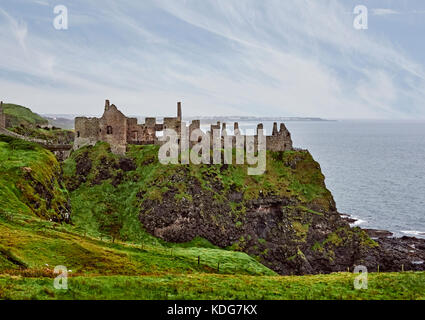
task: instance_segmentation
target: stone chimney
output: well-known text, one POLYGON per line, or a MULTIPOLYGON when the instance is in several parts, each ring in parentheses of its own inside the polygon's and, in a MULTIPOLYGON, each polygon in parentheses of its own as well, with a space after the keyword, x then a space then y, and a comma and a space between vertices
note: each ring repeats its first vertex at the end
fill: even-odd
POLYGON ((223 137, 227 135, 226 127, 227 127, 226 123, 223 123, 222 126, 222 131, 221 136, 223 137))
POLYGON ((274 122, 273 127, 272 135, 274 136, 278 134, 277 123, 278 122, 274 122))
POLYGON ((105 100, 105 111, 109 110, 110 105, 110 101, 109 100, 105 100))
POLYGON ((234 122, 234 133, 235 137, 236 135, 240 135, 239 124, 238 122, 234 122))
POLYGON ((177 117, 180 122, 182 119, 182 113, 181 102, 177 102, 177 117))
MULTIPOLYGON (((257 125, 257 136, 259 132, 259 130, 263 130, 263 124, 261 123, 257 125)), ((264 132, 263 133, 264 135, 264 132)))

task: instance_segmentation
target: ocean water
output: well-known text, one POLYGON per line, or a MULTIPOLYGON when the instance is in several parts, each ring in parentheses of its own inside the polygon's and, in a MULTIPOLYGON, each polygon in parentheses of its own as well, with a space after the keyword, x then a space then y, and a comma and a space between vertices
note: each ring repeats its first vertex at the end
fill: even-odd
MULTIPOLYGON (((364 228, 373 228, 389 230, 397 236, 407 235, 425 238, 425 121, 344 121, 302 122, 289 121, 285 123, 292 135, 294 146, 309 150, 315 159, 320 163, 327 187, 333 193, 339 212, 349 214, 358 219, 357 224, 364 228)), ((241 130, 252 129, 256 127, 255 123, 245 122, 240 124, 241 130)), ((272 129, 272 122, 264 122, 264 127, 269 135, 272 129)))

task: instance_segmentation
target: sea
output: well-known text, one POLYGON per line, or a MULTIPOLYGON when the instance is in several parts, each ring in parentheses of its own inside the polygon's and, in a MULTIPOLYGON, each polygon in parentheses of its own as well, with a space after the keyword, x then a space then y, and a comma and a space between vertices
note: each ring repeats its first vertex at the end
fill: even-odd
MULTIPOLYGON (((340 120, 336 121, 290 121, 284 122, 292 136, 294 147, 308 149, 315 160, 319 162, 324 175, 327 188, 332 192, 339 212, 348 214, 357 220, 355 224, 363 228, 371 228, 391 231, 396 236, 412 236, 425 238, 425 121, 389 121, 367 120, 340 120)), ((257 122, 239 122, 240 129, 245 132, 256 128, 257 122)), ((273 122, 267 120, 263 123, 267 134, 272 132, 273 122)))

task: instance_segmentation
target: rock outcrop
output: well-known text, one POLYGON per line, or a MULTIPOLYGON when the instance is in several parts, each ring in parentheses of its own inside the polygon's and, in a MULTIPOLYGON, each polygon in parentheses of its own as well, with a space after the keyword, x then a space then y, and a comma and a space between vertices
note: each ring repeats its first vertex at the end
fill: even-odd
MULTIPOLYGON (((169 188, 158 197, 153 197, 145 193, 138 194, 142 202, 140 220, 147 230, 154 235, 166 241, 175 242, 185 242, 197 237, 202 237, 221 247, 243 251, 255 257, 264 264, 280 274, 307 274, 326 273, 351 270, 357 265, 364 265, 371 271, 384 271, 423 270, 425 257, 424 242, 416 239, 393 239, 382 237, 374 240, 363 230, 357 227, 351 228, 348 222, 338 213, 332 196, 327 192, 319 166, 305 150, 288 155, 276 153, 274 158, 269 156, 269 168, 266 176, 277 174, 271 167, 280 166, 292 182, 288 187, 287 194, 279 193, 267 178, 258 184, 260 190, 252 197, 246 194, 249 190, 239 190, 231 184, 227 186, 225 180, 230 181, 226 167, 220 166, 215 170, 206 171, 201 178, 192 176, 190 168, 181 167, 166 178, 169 188), (317 195, 304 197, 309 188, 317 191, 317 195), (298 177, 298 181, 292 179, 291 174, 298 177), (184 193, 179 186, 186 186, 184 193), (282 162, 275 159, 282 156, 282 162), (416 248, 411 246, 416 241, 416 248), (309 172, 302 174, 302 170, 309 172)), ((157 180, 151 187, 162 185, 157 180)))

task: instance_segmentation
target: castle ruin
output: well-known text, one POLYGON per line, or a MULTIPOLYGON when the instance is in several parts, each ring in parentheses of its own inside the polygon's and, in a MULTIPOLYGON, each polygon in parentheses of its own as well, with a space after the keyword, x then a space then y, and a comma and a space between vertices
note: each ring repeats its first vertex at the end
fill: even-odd
MULTIPOLYGON (((157 123, 156 118, 152 117, 146 117, 144 123, 138 124, 137 118, 131 118, 127 117, 113 104, 106 100, 103 116, 98 118, 79 117, 75 118, 75 135, 74 148, 75 150, 87 145, 94 145, 100 141, 109 143, 112 152, 118 154, 125 154, 128 144, 143 145, 161 145, 166 142, 160 140, 156 133, 168 129, 172 129, 180 135, 182 125, 187 126, 182 120, 182 109, 181 102, 177 103, 177 117, 165 117, 162 123, 157 123)), ((266 142, 267 150, 276 151, 283 151, 293 149, 291 136, 285 125, 281 123, 279 129, 277 123, 274 123, 273 128, 272 135, 266 137, 266 142)), ((226 130, 227 128, 226 123, 211 124, 208 134, 212 135, 213 130, 221 130, 222 140, 224 136, 229 137, 226 130)), ((200 120, 193 120, 187 129, 190 135, 196 129, 200 129, 200 120)), ((239 125, 236 121, 234 124, 234 135, 240 135, 239 125)), ((257 127, 257 133, 264 127, 260 123, 257 127)))

